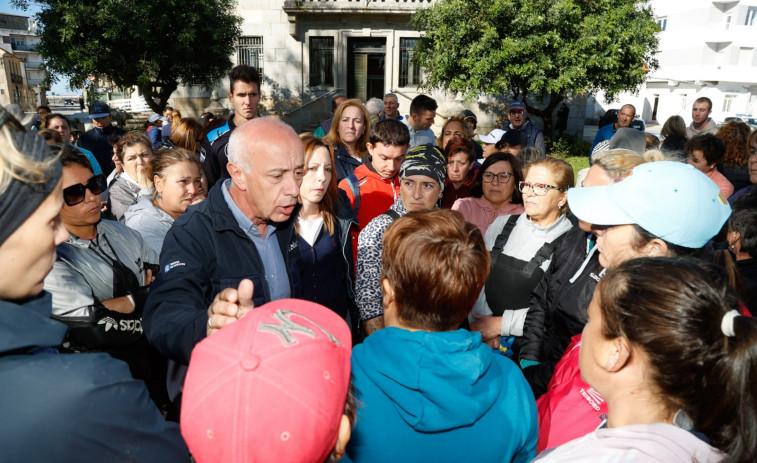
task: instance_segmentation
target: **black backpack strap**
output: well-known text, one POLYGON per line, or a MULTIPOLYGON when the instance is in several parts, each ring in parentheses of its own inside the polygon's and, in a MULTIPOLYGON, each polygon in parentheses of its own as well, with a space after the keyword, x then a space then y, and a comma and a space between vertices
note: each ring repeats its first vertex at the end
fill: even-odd
POLYGON ((349 176, 345 177, 347 181, 353 194, 354 200, 354 206, 353 208, 357 216, 359 210, 360 204, 360 196, 359 181, 353 171, 349 176))
POLYGON ((397 219, 401 217, 400 216, 397 212, 392 209, 388 209, 384 214, 392 218, 392 222, 393 221, 397 219))
POLYGON ((502 252, 502 250, 507 242, 511 233, 515 226, 517 221, 520 216, 518 215, 511 215, 503 228, 501 232, 497 237, 491 252, 491 262, 492 268, 495 263, 498 257, 502 252))
POLYGON ((555 249, 560 243, 565 235, 565 233, 551 242, 547 243, 544 243, 531 260, 527 263, 522 272, 527 278, 530 278, 534 271, 541 266, 542 263, 551 257, 555 249))

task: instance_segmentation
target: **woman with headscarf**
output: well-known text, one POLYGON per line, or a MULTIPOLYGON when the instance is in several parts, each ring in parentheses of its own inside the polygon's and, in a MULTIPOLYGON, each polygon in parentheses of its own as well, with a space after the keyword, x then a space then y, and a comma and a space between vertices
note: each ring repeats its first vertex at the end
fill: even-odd
POLYGON ((435 208, 442 194, 446 173, 446 160, 442 151, 434 145, 428 144, 417 146, 408 151, 400 169, 400 196, 387 212, 378 216, 369 222, 360 233, 358 240, 358 249, 356 275, 356 301, 366 336, 383 327, 383 310, 380 277, 381 272, 382 238, 386 230, 396 218, 400 217, 411 211, 428 211, 435 208))

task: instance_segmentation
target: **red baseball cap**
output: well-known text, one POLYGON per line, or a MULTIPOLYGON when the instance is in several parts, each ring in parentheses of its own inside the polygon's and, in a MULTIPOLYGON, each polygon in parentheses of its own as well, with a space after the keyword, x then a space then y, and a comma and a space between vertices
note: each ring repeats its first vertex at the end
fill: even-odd
POLYGON ((350 329, 341 317, 326 307, 304 300, 284 299, 266 304, 247 313, 244 317, 197 344, 193 350, 184 385, 181 415, 181 432, 197 463, 218 462, 323 462, 334 448, 349 388, 351 343, 350 329))

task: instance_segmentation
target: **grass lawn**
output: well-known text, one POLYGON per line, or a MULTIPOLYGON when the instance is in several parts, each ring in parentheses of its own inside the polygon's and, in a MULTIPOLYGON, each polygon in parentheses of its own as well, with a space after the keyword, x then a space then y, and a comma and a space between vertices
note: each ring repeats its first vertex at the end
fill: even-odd
POLYGON ((589 158, 586 156, 570 156, 554 155, 552 156, 566 161, 573 167, 574 173, 574 180, 577 175, 579 171, 585 168, 589 167, 589 158))

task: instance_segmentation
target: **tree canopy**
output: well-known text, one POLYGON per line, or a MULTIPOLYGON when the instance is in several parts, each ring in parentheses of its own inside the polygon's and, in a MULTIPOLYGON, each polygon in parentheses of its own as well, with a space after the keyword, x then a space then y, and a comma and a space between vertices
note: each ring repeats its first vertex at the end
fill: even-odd
POLYGON ((415 47, 414 58, 426 71, 426 87, 462 93, 467 98, 475 98, 483 94, 497 95, 508 93, 526 102, 528 112, 544 117, 546 129, 551 128, 551 114, 565 97, 572 94, 594 94, 601 89, 610 100, 620 92, 636 90, 643 82, 648 72, 659 67, 655 55, 658 50, 657 25, 647 0, 440 0, 429 8, 415 14, 412 21, 414 27, 425 34, 415 47), (542 108, 532 107, 527 100, 527 96, 537 96, 547 105, 542 108))
POLYGON ((180 83, 186 85, 212 85, 230 69, 235 40, 240 34, 241 19, 234 15, 235 0, 17 0, 13 1, 17 6, 26 7, 31 2, 38 4, 41 10, 35 16, 41 28, 38 50, 44 57, 46 70, 68 79, 71 88, 79 87, 90 76, 107 79, 119 87, 138 86, 150 108, 160 113, 180 83))

